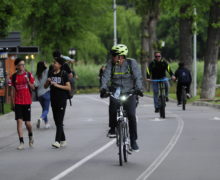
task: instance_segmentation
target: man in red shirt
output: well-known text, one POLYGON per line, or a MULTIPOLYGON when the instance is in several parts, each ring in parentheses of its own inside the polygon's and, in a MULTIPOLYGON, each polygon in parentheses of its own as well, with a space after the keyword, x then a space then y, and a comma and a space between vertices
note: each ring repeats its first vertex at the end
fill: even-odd
POLYGON ((28 130, 29 140, 29 146, 32 147, 34 142, 33 137, 31 121, 31 105, 32 101, 31 90, 34 89, 34 78, 32 74, 28 72, 25 71, 25 62, 23 59, 17 58, 14 63, 17 71, 11 77, 11 83, 13 88, 12 89, 13 102, 15 113, 15 119, 17 122, 17 130, 20 142, 20 145, 16 149, 20 150, 24 149, 23 130, 22 131, 23 122, 24 120, 27 130, 28 130))

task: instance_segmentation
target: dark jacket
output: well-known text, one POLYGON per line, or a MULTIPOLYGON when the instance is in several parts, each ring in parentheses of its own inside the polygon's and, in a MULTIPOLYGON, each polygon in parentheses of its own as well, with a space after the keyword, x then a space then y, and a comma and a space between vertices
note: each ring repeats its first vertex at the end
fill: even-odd
POLYGON ((160 61, 154 60, 150 63, 146 73, 147 73, 147 78, 150 79, 150 78, 153 79, 160 79, 166 77, 166 71, 168 72, 170 76, 173 76, 174 75, 169 65, 165 60, 161 59, 160 61))

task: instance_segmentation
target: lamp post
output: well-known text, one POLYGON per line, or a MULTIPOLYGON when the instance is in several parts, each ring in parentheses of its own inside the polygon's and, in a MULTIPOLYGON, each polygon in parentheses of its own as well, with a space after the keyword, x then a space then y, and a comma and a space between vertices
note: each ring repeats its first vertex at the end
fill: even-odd
MULTIPOLYGON (((76 52, 76 48, 70 48, 69 50, 69 54, 70 58, 74 59, 72 60, 75 61, 73 60, 77 61, 76 52)), ((73 67, 73 63, 71 63, 72 69, 73 67)))
POLYGON ((114 26, 114 33, 113 44, 116 45, 117 45, 117 9, 116 0, 113 0, 113 10, 114 18, 113 22, 114 26))

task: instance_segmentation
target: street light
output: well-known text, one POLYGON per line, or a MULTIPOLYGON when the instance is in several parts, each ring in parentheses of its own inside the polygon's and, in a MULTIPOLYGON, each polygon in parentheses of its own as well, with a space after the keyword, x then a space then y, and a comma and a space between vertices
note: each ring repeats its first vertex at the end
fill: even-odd
POLYGON ((69 50, 69 54, 72 59, 74 58, 76 61, 76 49, 74 48, 70 48, 69 50))

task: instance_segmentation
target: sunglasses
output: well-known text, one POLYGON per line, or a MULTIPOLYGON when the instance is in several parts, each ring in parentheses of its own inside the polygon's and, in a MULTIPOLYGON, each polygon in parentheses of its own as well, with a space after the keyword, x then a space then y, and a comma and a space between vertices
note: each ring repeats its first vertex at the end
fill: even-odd
POLYGON ((154 56, 157 58, 158 57, 162 57, 160 56, 154 56))

